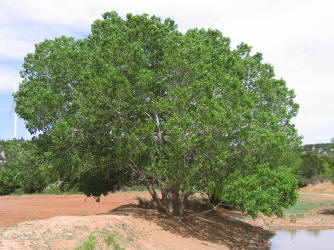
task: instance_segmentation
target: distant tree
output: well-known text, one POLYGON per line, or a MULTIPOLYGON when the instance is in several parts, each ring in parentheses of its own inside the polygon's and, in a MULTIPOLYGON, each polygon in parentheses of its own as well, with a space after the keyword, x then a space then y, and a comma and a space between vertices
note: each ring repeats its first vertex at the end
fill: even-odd
POLYGON ((230 40, 216 30, 191 29, 184 34, 177 31, 175 22, 168 18, 163 21, 154 16, 128 14, 125 21, 114 12, 103 14, 103 19, 93 22, 91 34, 87 38, 80 40, 64 37, 48 40, 36 45, 35 52, 26 56, 22 73, 23 81, 15 95, 16 111, 27 123, 27 127, 40 141, 44 141, 54 167, 62 173, 63 178, 74 176, 86 187, 86 194, 97 196, 118 188, 130 179, 135 179, 145 184, 159 211, 182 216, 189 196, 198 192, 211 193, 254 217, 260 211, 268 215, 273 214, 282 215, 282 208, 295 203, 297 182, 291 171, 298 159, 301 141, 291 120, 297 113, 298 106, 294 101, 295 93, 287 88, 284 80, 274 78, 274 71, 271 65, 263 63, 261 53, 251 55, 251 47, 241 43, 234 51, 230 47, 230 40))
POLYGON ((37 145, 32 141, 26 141, 22 139, 20 140, 14 140, 0 141, 0 145, 4 152, 6 160, 3 164, 0 165, 0 195, 4 195, 9 194, 19 188, 24 192, 28 193, 41 192, 50 182, 55 181, 51 171, 52 169, 43 162, 43 156, 38 154, 37 145))

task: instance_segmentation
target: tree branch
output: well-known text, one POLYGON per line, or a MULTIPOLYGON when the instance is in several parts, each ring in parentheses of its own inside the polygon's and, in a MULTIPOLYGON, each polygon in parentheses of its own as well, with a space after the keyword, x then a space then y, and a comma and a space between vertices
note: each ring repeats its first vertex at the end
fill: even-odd
POLYGON ((216 211, 218 207, 222 205, 222 204, 220 201, 216 206, 211 209, 207 210, 194 214, 187 216, 184 217, 184 219, 186 219, 202 215, 206 214, 212 211, 216 211))

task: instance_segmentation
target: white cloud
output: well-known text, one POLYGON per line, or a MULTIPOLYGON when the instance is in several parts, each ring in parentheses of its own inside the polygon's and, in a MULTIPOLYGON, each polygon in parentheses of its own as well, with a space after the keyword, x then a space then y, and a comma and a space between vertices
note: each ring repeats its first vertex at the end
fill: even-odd
POLYGON ((13 92, 15 88, 16 84, 18 84, 19 83, 21 79, 19 75, 19 72, 17 72, 11 69, 4 67, 0 65, 0 92, 13 92))

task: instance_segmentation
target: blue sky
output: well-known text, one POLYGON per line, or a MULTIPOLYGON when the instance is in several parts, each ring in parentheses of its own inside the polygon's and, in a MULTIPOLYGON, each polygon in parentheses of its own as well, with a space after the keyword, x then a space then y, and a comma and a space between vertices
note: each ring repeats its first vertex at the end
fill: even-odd
MULTIPOLYGON (((334 5, 331 0, 298 0, 294 1, 284 0, 269 1, 265 0, 238 0, 232 1, 222 0, 190 1, 186 0, 182 1, 172 0, 167 1, 151 0, 93 0, 0 0, 0 139, 8 139, 13 137, 14 115, 11 111, 13 101, 12 96, 14 85, 20 82, 19 72, 25 55, 34 51, 34 45, 46 39, 52 39, 61 35, 72 36, 76 38, 82 38, 90 32, 90 26, 93 21, 101 17, 103 12, 115 10, 122 16, 129 12, 136 14, 146 13, 174 19, 182 32, 190 28, 199 27, 218 29, 232 39, 232 47, 244 41, 253 47, 253 51, 263 53, 265 61, 274 65, 277 78, 282 78, 287 81, 288 87, 295 90, 296 96, 296 102, 300 104, 300 111, 294 122, 301 136, 304 136, 304 144, 327 142, 334 137, 334 86, 333 82, 334 66, 334 17, 333 13, 334 5)), ((24 121, 19 120, 18 137, 29 138, 29 134, 24 127, 24 121)))

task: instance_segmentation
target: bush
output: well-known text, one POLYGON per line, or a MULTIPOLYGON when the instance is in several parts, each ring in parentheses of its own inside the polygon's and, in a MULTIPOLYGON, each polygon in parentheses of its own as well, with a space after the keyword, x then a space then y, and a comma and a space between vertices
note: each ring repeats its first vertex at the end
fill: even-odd
POLYGON ((92 250, 94 249, 96 244, 96 240, 93 234, 91 234, 85 242, 80 246, 75 249, 78 250, 92 250))
POLYGON ((301 155, 302 161, 298 170, 299 180, 299 186, 301 187, 306 185, 310 183, 315 183, 320 181, 329 180, 334 181, 334 158, 326 155, 320 155, 307 153, 301 155))
POLYGON ((1 147, 5 154, 6 160, 0 167, 0 195, 4 195, 9 194, 20 188, 23 192, 28 193, 42 192, 48 184, 55 181, 49 166, 43 161, 43 155, 39 154, 36 143, 33 141, 27 141, 23 140, 16 140, 0 141, 1 147))

